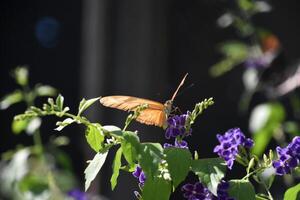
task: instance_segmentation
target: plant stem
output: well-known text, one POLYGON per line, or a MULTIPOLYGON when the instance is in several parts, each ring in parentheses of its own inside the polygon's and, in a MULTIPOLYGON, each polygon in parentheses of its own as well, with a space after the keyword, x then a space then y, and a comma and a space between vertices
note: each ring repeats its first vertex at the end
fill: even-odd
POLYGON ((271 193, 270 192, 268 188, 264 182, 262 184, 267 192, 270 200, 274 200, 271 193))
POLYGON ((249 173, 245 176, 241 179, 243 180, 250 178, 249 177, 258 172, 264 169, 265 168, 260 168, 256 169, 250 173, 249 173))
POLYGON ((33 137, 34 145, 37 149, 38 150, 38 154, 41 155, 43 154, 43 146, 40 133, 40 132, 39 128, 38 130, 34 131, 33 137))

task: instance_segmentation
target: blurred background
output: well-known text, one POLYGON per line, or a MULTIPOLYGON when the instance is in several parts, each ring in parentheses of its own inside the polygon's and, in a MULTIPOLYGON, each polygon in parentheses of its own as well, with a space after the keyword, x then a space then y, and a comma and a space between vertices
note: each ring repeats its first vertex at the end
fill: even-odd
MULTIPOLYGON (((226 40, 234 40, 239 36, 234 28, 223 29, 217 26, 217 19, 233 5, 230 1, 220 0, 189 0, 185 1, 173 0, 135 0, 125 1, 117 0, 29 1, 0 1, 0 70, 0 95, 2 96, 15 88, 15 84, 8 74, 18 65, 28 65, 30 72, 30 81, 34 83, 41 82, 58 88, 65 98, 65 103, 75 112, 79 102, 83 97, 88 98, 117 94, 141 97, 163 102, 170 98, 185 73, 190 73, 185 83, 175 100, 175 105, 183 111, 192 110, 195 103, 209 97, 214 97, 216 103, 201 116, 193 129, 193 137, 188 139, 192 151, 197 150, 200 157, 214 157, 213 149, 217 142, 215 135, 233 127, 240 127, 248 136, 248 120, 250 113, 241 113, 237 107, 243 90, 242 75, 243 67, 239 67, 221 77, 214 78, 209 75, 209 68, 222 58, 216 46, 226 40)), ((275 0, 271 2, 272 8, 271 12, 258 14, 253 20, 257 24, 270 30, 279 38, 284 54, 286 65, 299 59, 300 29, 300 2, 296 0, 282 1, 275 0)), ((60 134, 69 136, 71 143, 63 149, 72 156, 72 167, 83 184, 83 172, 86 165, 85 161, 92 158, 92 153, 86 143, 83 129, 76 125, 67 128, 60 133, 54 131, 56 119, 51 117, 42 124, 42 139, 47 140, 50 136, 60 134)), ((115 191, 111 191, 109 181, 111 174, 111 157, 104 167, 90 191, 96 193, 100 193, 110 199, 134 199, 133 191, 138 189, 136 180, 129 174, 122 173, 115 191)), ((25 135, 17 136, 10 134, 10 122, 15 114, 23 112, 25 106, 19 105, 0 112, 1 128, 1 139, 0 152, 4 152, 20 143, 29 144, 32 140, 25 135)), ((127 114, 117 110, 106 108, 97 103, 87 111, 88 118, 103 125, 112 124, 122 127, 127 114)), ((142 125, 134 122, 129 129, 139 130, 143 141, 159 141, 164 144, 164 131, 159 128, 142 125)), ((251 104, 255 105, 265 98, 259 96, 254 98, 251 104)), ((172 199, 181 199, 181 194, 175 195, 172 199)), ((278 193, 284 192, 284 188, 279 188, 278 193)), ((232 176, 238 175, 239 167, 232 176)))

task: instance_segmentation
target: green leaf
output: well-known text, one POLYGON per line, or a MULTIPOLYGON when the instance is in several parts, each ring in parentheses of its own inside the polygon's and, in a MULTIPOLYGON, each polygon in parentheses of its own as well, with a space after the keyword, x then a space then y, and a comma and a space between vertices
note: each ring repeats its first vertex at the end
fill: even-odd
POLYGON ((95 178, 98 173, 102 167, 106 159, 108 152, 109 151, 102 153, 97 153, 87 167, 84 172, 85 176, 85 191, 87 191, 91 183, 95 178))
POLYGON ((154 179, 150 178, 147 178, 144 185, 142 193, 142 199, 145 200, 169 200, 171 191, 171 185, 169 181, 165 180, 162 178, 155 177, 154 179))
POLYGON ((85 134, 87 141, 91 148, 97 152, 101 149, 102 142, 104 141, 104 135, 99 125, 100 124, 92 124, 87 127, 85 134))
POLYGON ((248 175, 249 174, 251 169, 254 168, 255 164, 255 158, 254 157, 250 159, 252 160, 249 161, 246 171, 248 175))
POLYGON ((211 75, 211 76, 216 77, 220 76, 228 72, 238 65, 242 62, 243 62, 243 60, 239 60, 234 58, 228 57, 227 57, 212 66, 211 67, 209 71, 211 75))
POLYGON ((269 197, 267 195, 263 194, 256 194, 255 199, 256 200, 269 200, 269 197))
POLYGON ((40 127, 42 122, 41 118, 33 116, 29 117, 21 117, 20 119, 16 119, 17 117, 17 115, 12 123, 12 129, 13 133, 18 134, 22 132, 22 131, 26 131, 26 133, 31 134, 38 130, 40 127))
POLYGON ((285 192, 284 196, 284 200, 299 200, 300 198, 300 183, 295 186, 290 188, 285 192))
POLYGON ((121 137, 123 136, 123 132, 122 131, 119 127, 111 125, 105 125, 107 126, 102 126, 103 131, 108 133, 108 134, 113 136, 116 137, 121 137))
POLYGON ((12 127, 11 127, 14 134, 18 134, 25 130, 27 128, 29 121, 30 120, 17 120, 19 121, 13 120, 12 125, 12 127))
POLYGON ((137 160, 140 148, 140 145, 138 136, 134 132, 124 131, 123 134, 124 139, 121 144, 121 149, 122 147, 123 154, 126 160, 131 167, 135 165, 135 163, 137 160))
POLYGON ((222 44, 221 43, 220 51, 227 57, 234 58, 232 59, 239 60, 243 60, 247 57, 248 53, 248 50, 247 45, 241 42, 237 41, 228 41, 230 42, 226 42, 222 44))
POLYGON ((64 199, 64 196, 61 186, 57 185, 57 181, 52 173, 48 173, 48 177, 47 175, 48 180, 50 196, 49 199, 53 199, 62 200, 64 199))
POLYGON ((79 105, 78 114, 76 115, 80 116, 83 111, 84 111, 94 103, 100 99, 100 97, 96 98, 95 98, 87 100, 83 98, 79 105))
POLYGON ((256 194, 255 196, 255 200, 270 200, 268 196, 264 194, 256 194))
POLYGON ((165 148, 166 160, 168 164, 168 168, 175 188, 185 179, 188 173, 191 166, 192 159, 192 155, 191 154, 187 149, 173 148, 167 148, 166 150, 165 148))
POLYGON ((263 170, 264 171, 259 172, 256 174, 256 178, 259 182, 259 183, 264 185, 269 189, 272 185, 275 178, 275 171, 273 167, 270 167, 263 170))
POLYGON ((23 66, 22 66, 15 68, 15 69, 13 73, 13 75, 17 83, 18 84, 22 86, 26 86, 28 83, 28 71, 27 67, 23 66))
POLYGON ((255 195, 255 191, 253 186, 249 181, 245 180, 231 180, 229 181, 230 187, 228 191, 229 195, 229 196, 234 198, 238 200, 254 200, 256 199, 255 195))
POLYGON ((147 178, 148 177, 153 177, 156 173, 158 170, 159 165, 163 156, 163 149, 159 143, 143 143, 145 144, 141 144, 140 149, 139 159, 139 163, 144 172, 147 178))
POLYGON ((48 188, 48 183, 47 178, 43 176, 32 175, 28 175, 24 177, 18 182, 18 185, 21 192, 31 191, 32 192, 36 194, 42 193, 42 192, 48 188))
POLYGON ((15 90, 15 91, 3 97, 0 102, 0 109, 3 110, 7 109, 9 107, 14 104, 21 102, 24 98, 22 92, 19 90, 15 90))
POLYGON ((60 93, 56 99, 56 105, 58 110, 56 111, 63 111, 64 98, 60 93))
POLYGON ((37 117, 32 118, 30 119, 26 128, 26 133, 31 134, 32 134, 40 128, 42 122, 41 118, 37 117))
POLYGON ((121 167, 122 149, 123 148, 119 148, 117 152, 116 153, 113 163, 112 168, 113 169, 113 173, 110 180, 111 183, 111 187, 113 191, 114 189, 117 184, 117 180, 119 175, 119 171, 121 167))
POLYGON ((53 87, 48 85, 36 85, 35 90, 36 95, 39 96, 55 96, 57 94, 57 90, 53 87))
POLYGON ((226 170, 226 165, 223 160, 224 159, 218 158, 206 158, 208 159, 203 159, 193 160, 192 163, 192 171, 199 177, 200 181, 206 185, 213 194, 216 194, 217 188, 218 185, 224 176, 224 174, 226 170))
POLYGON ((219 49, 222 54, 224 54, 225 58, 211 67, 210 70, 210 74, 215 77, 222 75, 227 72, 231 70, 236 66, 243 62, 247 57, 248 53, 248 50, 247 45, 241 42, 237 41, 230 41, 222 44, 221 44, 219 49))
POLYGON ((239 0, 238 3, 239 7, 243 10, 246 11, 250 11, 254 9, 255 7, 254 3, 252 1, 248 0, 239 0))
POLYGON ((295 121, 287 121, 283 123, 284 132, 285 132, 289 134, 293 137, 296 136, 300 136, 300 128, 297 122, 295 121))
POLYGON ((67 118, 62 121, 58 121, 56 124, 58 127, 53 130, 60 131, 67 126, 73 123, 74 121, 75 123, 75 120, 71 118, 67 118))
POLYGON ((253 120, 257 120, 258 122, 262 121, 265 123, 260 125, 255 125, 258 127, 257 130, 254 127, 254 133, 253 137, 255 145, 254 145, 252 149, 252 153, 258 156, 260 156, 265 150, 271 139, 273 135, 276 131, 281 125, 285 118, 285 112, 284 108, 281 104, 277 103, 271 103, 267 104, 260 105, 258 106, 263 106, 268 109, 269 114, 264 118, 266 119, 256 119, 259 118, 259 113, 267 112, 263 110, 261 111, 256 109, 263 108, 261 107, 257 107, 252 113, 250 119, 250 128, 252 122, 252 128, 254 123, 253 120))

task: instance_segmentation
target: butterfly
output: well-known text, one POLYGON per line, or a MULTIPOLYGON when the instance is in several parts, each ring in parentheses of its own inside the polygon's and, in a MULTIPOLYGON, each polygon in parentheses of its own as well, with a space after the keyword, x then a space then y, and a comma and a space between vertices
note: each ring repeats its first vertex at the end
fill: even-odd
POLYGON ((159 127, 163 127, 166 125, 166 121, 172 110, 172 108, 173 102, 181 86, 183 85, 186 78, 188 74, 185 74, 185 75, 174 93, 171 99, 166 101, 164 104, 151 100, 136 97, 130 96, 107 96, 100 98, 100 103, 105 106, 108 107, 114 108, 126 111, 135 111, 136 108, 144 104, 148 104, 146 109, 141 111, 139 115, 135 120, 139 122, 148 125, 154 125, 159 127))

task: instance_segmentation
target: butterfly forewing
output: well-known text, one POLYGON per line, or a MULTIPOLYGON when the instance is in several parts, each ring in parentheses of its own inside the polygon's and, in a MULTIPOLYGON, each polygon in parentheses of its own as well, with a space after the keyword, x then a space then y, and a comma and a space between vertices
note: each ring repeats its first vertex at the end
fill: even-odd
POLYGON ((148 105, 148 109, 162 110, 164 109, 164 105, 158 102, 146 99, 128 96, 107 96, 100 99, 100 103, 107 107, 116 108, 122 110, 128 111, 128 110, 132 111, 133 110, 139 106, 143 104, 147 104, 148 105))

